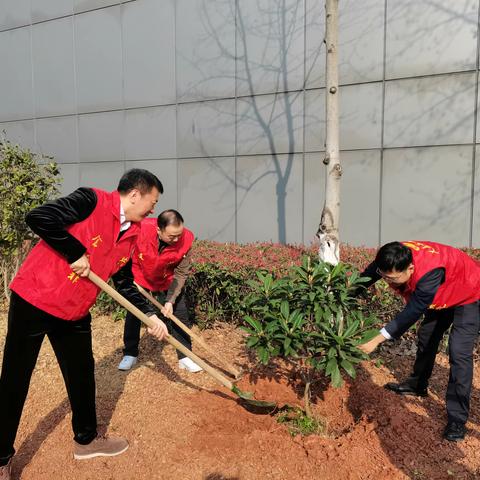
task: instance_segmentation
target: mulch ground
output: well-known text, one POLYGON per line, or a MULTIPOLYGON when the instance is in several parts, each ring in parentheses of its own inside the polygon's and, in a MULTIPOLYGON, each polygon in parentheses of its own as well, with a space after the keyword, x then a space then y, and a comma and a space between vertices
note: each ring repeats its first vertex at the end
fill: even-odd
MULTIPOLYGON (((130 442, 129 451, 117 457, 75 461, 72 455, 71 415, 61 375, 49 342, 45 341, 35 370, 17 438, 13 470, 13 479, 36 480, 133 479, 238 480, 271 479, 280 480, 339 479, 480 479, 480 395, 480 370, 476 370, 468 438, 463 442, 453 444, 442 440, 441 434, 445 424, 444 394, 448 375, 448 362, 444 355, 439 356, 430 387, 430 396, 424 399, 400 397, 384 389, 383 384, 408 375, 414 354, 400 344, 382 352, 383 363, 374 360, 362 364, 356 380, 337 390, 320 381, 314 389, 315 412, 325 418, 327 427, 324 435, 294 436, 272 416, 251 413, 238 404, 234 395, 218 385, 206 373, 192 374, 178 370, 175 352, 170 346, 157 343, 147 335, 143 335, 138 366, 129 372, 119 372, 116 368, 121 357, 122 324, 104 317, 94 319, 94 349, 96 360, 98 420, 102 430, 127 437, 130 442)), ((240 388, 255 392, 256 398, 301 405, 301 393, 298 385, 286 367, 253 368, 243 348, 242 332, 230 326, 224 325, 203 333, 206 340, 228 360, 244 368, 246 373, 239 383, 240 388)), ((4 311, 0 316, 0 346, 3 352, 6 320, 4 311)))

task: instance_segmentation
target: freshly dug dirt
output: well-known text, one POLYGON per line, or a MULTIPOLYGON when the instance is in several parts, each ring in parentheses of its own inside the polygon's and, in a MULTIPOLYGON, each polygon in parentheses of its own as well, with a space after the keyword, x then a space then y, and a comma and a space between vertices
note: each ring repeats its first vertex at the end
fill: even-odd
MULTIPOLYGON (((175 351, 144 334, 138 366, 129 372, 118 372, 117 366, 121 356, 122 324, 101 316, 94 321, 94 348, 97 364, 97 412, 100 425, 109 433, 126 436, 130 442, 129 451, 117 457, 75 461, 72 456, 71 414, 60 372, 50 345, 45 340, 33 379, 16 442, 17 453, 13 465, 13 478, 28 480, 105 480, 201 479, 210 480, 408 479, 480 479, 480 372, 476 370, 468 437, 463 443, 453 444, 442 440, 441 435, 445 422, 444 394, 448 375, 448 362, 444 356, 439 357, 431 383, 430 396, 424 399, 400 397, 382 388, 385 382, 403 378, 408 372, 414 357, 394 348, 383 354, 386 364, 377 367, 374 361, 362 364, 356 380, 339 389, 330 388, 325 381, 319 381, 314 390, 315 412, 326 419, 327 429, 324 435, 300 436, 292 437, 285 426, 277 423, 275 417, 250 413, 237 403, 235 396, 217 384, 204 373, 192 374, 177 370, 175 351)), ((240 388, 255 392, 256 398, 301 405, 301 394, 299 385, 285 366, 253 369, 242 347, 242 333, 228 325, 202 333, 207 341, 227 358, 248 371, 239 383, 240 388)), ((0 343, 3 351, 6 320, 4 312, 0 316, 0 343)))

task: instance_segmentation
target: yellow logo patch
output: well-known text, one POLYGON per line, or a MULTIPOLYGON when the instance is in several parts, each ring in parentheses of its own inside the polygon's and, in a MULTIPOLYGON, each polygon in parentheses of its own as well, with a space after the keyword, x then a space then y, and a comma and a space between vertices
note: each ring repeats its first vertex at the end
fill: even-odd
POLYGON ((67 277, 72 283, 73 284, 74 284, 78 281, 80 277, 74 272, 72 271, 67 277))
POLYGON ((431 304, 428 309, 439 310, 448 308, 448 305, 446 304, 441 305, 431 304))
POLYGON ((92 243, 91 245, 95 248, 97 248, 99 244, 103 242, 103 241, 100 234, 92 238, 92 243))
POLYGON ((420 242, 412 241, 408 241, 410 242, 403 242, 404 245, 416 251, 425 250, 429 253, 434 254, 439 254, 439 251, 435 249, 432 245, 425 244, 420 242))
POLYGON ((122 257, 118 262, 119 265, 122 266, 123 266, 128 262, 129 258, 127 257, 122 257))

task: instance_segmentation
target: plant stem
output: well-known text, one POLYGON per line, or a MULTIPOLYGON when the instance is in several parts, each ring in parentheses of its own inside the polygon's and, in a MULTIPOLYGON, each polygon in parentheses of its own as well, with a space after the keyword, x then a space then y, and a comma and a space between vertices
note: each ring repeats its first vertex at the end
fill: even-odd
POLYGON ((311 407, 311 401, 310 403, 311 395, 311 390, 310 392, 311 383, 310 379, 305 380, 304 398, 305 412, 307 416, 307 417, 311 418, 313 417, 311 407))

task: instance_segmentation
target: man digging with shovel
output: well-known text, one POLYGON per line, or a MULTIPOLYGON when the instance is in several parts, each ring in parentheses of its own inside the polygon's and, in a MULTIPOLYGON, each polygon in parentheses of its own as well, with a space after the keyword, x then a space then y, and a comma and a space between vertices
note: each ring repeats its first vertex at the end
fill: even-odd
MULTIPOLYGON (((123 174, 116 191, 109 193, 98 189, 80 188, 68 196, 36 208, 27 215, 27 223, 41 239, 29 254, 10 286, 12 291, 0 384, 0 480, 10 480, 12 458, 15 452, 14 443, 31 377, 45 334, 49 338, 63 375, 72 410, 74 458, 81 459, 122 454, 128 447, 128 442, 122 437, 105 437, 97 435, 94 368, 89 309, 94 304, 99 288, 88 279, 90 267, 105 280, 116 273, 129 261, 140 229, 139 223, 152 212, 164 187, 156 176, 146 170, 134 169, 123 174)), ((160 340, 168 335, 166 325, 154 314, 150 319, 150 333, 160 340)), ((139 292, 133 292, 129 299, 140 306, 145 301, 139 292)))
MULTIPOLYGON (((120 287, 124 295, 131 290, 138 290, 133 281, 149 292, 161 293, 165 295, 166 301, 160 312, 167 316, 172 313, 185 325, 190 328, 192 323, 189 318, 185 289, 185 283, 190 269, 191 259, 191 249, 194 238, 194 233, 184 227, 184 220, 179 212, 171 209, 161 212, 157 219, 148 218, 141 222, 134 255, 128 266, 119 273, 123 279, 118 278, 120 287)), ((127 312, 124 329, 124 355, 117 369, 126 371, 131 369, 136 363, 138 358, 141 321, 131 313, 127 312)), ((187 348, 192 351, 191 337, 174 323, 167 319, 169 330, 174 338, 187 348)), ((203 369, 184 354, 177 350, 179 368, 195 373, 203 369)), ((144 313, 156 313, 155 308, 150 305, 144 313)))

